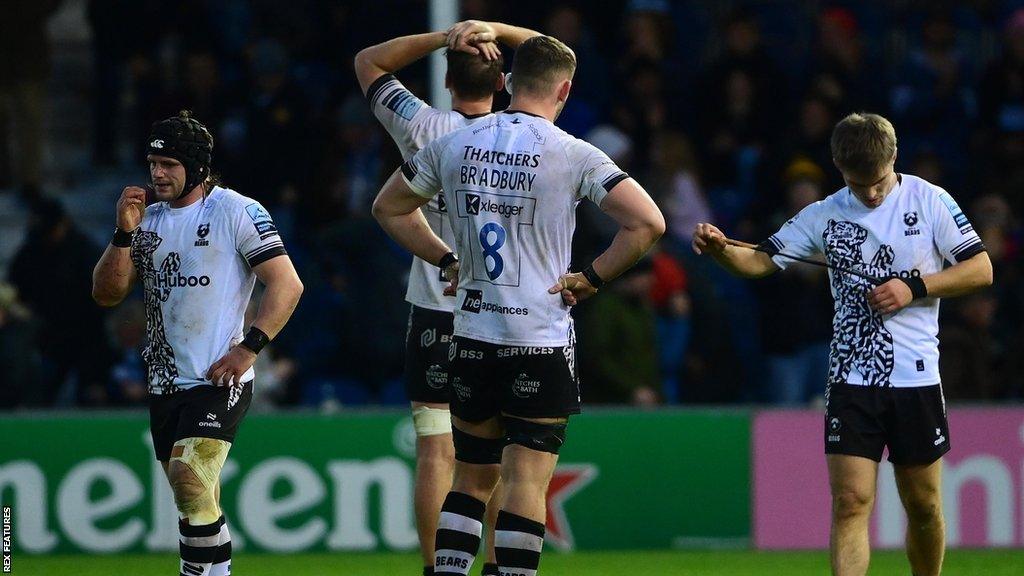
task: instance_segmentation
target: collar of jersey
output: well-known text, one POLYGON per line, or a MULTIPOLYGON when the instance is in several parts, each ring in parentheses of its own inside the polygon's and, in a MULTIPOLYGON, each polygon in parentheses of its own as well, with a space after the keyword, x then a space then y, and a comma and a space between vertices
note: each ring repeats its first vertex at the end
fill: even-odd
POLYGON ((202 198, 198 201, 183 207, 177 208, 172 208, 168 203, 164 204, 170 215, 184 214, 203 206, 218 192, 219 186, 215 186, 204 198, 202 198))
POLYGON ((510 114, 522 114, 539 118, 545 118, 538 114, 528 112, 520 110, 507 109, 501 112, 503 113, 510 114))
POLYGON ((477 114, 467 114, 457 109, 453 108, 453 110, 461 115, 467 119, 474 119, 486 116, 491 114, 491 112, 485 112, 477 114))

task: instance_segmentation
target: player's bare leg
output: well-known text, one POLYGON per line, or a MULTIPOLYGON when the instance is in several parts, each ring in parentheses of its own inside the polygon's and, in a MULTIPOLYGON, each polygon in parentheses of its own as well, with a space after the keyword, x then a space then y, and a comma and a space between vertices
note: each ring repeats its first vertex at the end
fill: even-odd
POLYGON ((940 574, 943 561, 945 544, 945 526, 942 508, 941 487, 942 459, 929 464, 916 466, 894 466, 896 482, 908 520, 906 536, 907 554, 913 574, 917 576, 936 576, 940 574))
MULTIPOLYGON (((430 567, 434 565, 434 540, 437 529, 438 516, 444 501, 452 485, 454 462, 454 448, 451 433, 421 433, 417 429, 416 450, 416 475, 414 491, 414 506, 422 559, 425 566, 430 567)), ((414 413, 420 406, 436 410, 448 410, 448 404, 440 404, 413 402, 412 406, 414 413)))
POLYGON ((231 444, 225 441, 207 438, 186 438, 175 443, 165 469, 181 519, 179 523, 181 563, 181 572, 198 576, 223 576, 230 573, 230 537, 219 506, 219 476, 231 444))
POLYGON ((878 463, 870 459, 856 456, 829 454, 827 460, 832 500, 832 515, 830 545, 832 576, 862 576, 866 574, 870 559, 869 530, 869 518, 875 500, 878 463))
POLYGON ((505 490, 505 484, 500 477, 487 504, 484 529, 485 535, 487 564, 493 566, 493 570, 497 571, 497 564, 494 546, 495 527, 498 515, 504 502, 505 490))
POLYGON ((545 532, 547 490, 558 459, 558 452, 564 442, 567 418, 528 419, 505 416, 505 422, 509 443, 503 450, 501 476, 504 483, 504 501, 495 526, 495 550, 500 573, 534 573, 538 570, 545 532))

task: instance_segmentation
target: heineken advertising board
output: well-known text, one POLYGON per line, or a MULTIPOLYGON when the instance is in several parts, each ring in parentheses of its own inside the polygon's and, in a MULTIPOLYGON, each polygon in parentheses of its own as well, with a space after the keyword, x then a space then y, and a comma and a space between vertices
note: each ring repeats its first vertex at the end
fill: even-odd
MULTIPOLYGON (((547 543, 556 550, 667 547, 747 544, 751 532, 749 416, 741 411, 594 411, 574 418, 548 495, 547 543)), ((414 432, 406 413, 252 415, 245 420, 223 471, 222 505, 231 524, 234 547, 271 552, 413 550, 417 545, 413 508, 414 432)), ((107 416, 11 416, 0 420, 0 500, 11 508, 15 549, 26 553, 158 551, 177 549, 177 515, 167 482, 153 454, 145 415, 107 416)))

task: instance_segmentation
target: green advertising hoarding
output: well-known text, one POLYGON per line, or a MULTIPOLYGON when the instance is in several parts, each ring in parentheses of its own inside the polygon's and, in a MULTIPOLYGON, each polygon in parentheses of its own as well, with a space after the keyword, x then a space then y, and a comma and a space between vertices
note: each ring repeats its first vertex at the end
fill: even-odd
MULTIPOLYGON (((644 413, 594 410, 573 419, 549 495, 548 544, 557 549, 653 548, 743 544, 750 539, 750 487, 749 416, 741 412, 671 411, 644 413)), ((224 469, 222 500, 236 547, 275 552, 377 550, 412 550, 417 544, 412 502, 415 442, 411 421, 404 412, 376 413, 253 415, 246 419, 224 469)), ((0 420, 0 495, 4 506, 12 506, 15 548, 27 553, 152 551, 177 549, 176 511, 162 471, 153 458, 145 415, 109 416, 14 416, 0 420)))

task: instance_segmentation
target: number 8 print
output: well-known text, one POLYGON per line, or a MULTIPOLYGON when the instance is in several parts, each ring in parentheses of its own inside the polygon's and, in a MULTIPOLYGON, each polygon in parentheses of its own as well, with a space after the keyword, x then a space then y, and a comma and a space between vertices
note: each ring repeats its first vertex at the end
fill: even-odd
POLYGON ((498 251, 505 244, 506 238, 506 230, 499 224, 495 222, 490 222, 481 227, 479 234, 479 238, 483 251, 484 260, 487 276, 493 281, 497 279, 502 273, 504 268, 504 262, 498 251), (490 242, 492 231, 494 234, 494 241, 490 242), (491 260, 492 266, 488 263, 488 256, 491 260))

